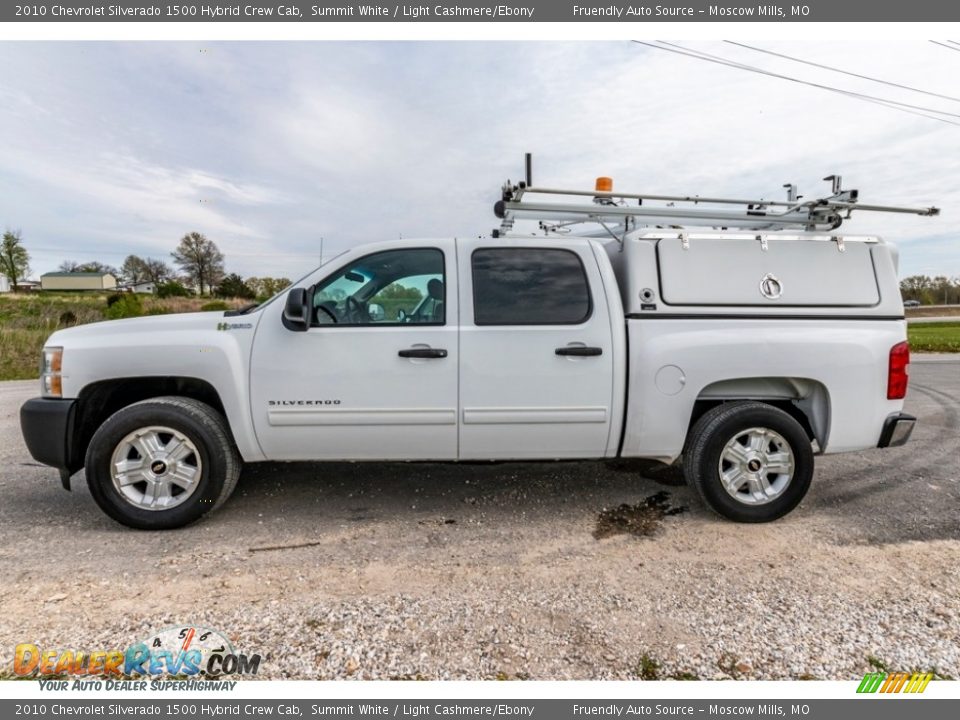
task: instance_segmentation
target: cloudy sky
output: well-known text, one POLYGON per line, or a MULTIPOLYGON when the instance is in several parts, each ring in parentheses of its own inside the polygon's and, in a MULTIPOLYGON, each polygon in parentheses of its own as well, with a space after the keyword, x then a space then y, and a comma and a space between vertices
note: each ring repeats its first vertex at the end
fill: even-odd
MULTIPOLYGON (((184 233, 196 230, 215 240, 226 254, 228 272, 299 277, 325 256, 363 242, 394 238, 486 234, 496 223, 491 210, 503 180, 521 176, 523 152, 532 151, 537 183, 590 188, 595 175, 613 175, 617 189, 659 193, 777 197, 784 182, 796 182, 808 198, 828 187, 819 178, 836 172, 868 202, 941 206, 939 219, 863 214, 843 227, 850 232, 880 233, 901 246, 901 274, 960 274, 960 102, 861 80, 727 44, 690 41, 681 45, 801 79, 940 111, 954 125, 818 89, 629 43, 392 43, 370 42, 330 43, 0 43, 0 227, 21 230, 37 276, 67 260, 98 260, 119 266, 129 253, 166 258, 184 233)), ((749 41, 750 45, 960 99, 960 54, 920 40, 891 43, 749 41)))

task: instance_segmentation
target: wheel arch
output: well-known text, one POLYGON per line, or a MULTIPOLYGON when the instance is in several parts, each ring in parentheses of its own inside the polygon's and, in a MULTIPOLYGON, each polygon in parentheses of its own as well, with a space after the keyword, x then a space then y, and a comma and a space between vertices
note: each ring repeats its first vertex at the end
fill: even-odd
POLYGON ((763 402, 786 412, 799 422, 811 440, 816 440, 819 453, 826 448, 830 431, 830 395, 826 385, 814 379, 793 377, 758 377, 727 379, 710 383, 701 389, 695 400, 688 425, 688 434, 698 420, 711 409, 723 403, 748 400, 763 402))
POLYGON ((225 418, 227 417, 222 400, 213 385, 203 379, 179 376, 148 376, 110 379, 87 384, 78 395, 77 414, 74 424, 69 467, 70 472, 75 472, 83 467, 86 452, 94 433, 105 420, 120 409, 141 401, 162 396, 175 396, 191 398, 208 405, 225 418))

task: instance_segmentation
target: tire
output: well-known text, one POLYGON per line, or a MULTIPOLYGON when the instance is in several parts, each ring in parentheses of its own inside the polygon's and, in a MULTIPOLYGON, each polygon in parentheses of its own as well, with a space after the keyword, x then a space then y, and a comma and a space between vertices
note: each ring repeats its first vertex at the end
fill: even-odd
POLYGON ((86 453, 85 465, 87 482, 92 496, 101 509, 114 520, 135 529, 162 530, 186 526, 221 506, 235 489, 242 464, 225 419, 210 406, 196 400, 180 397, 158 397, 132 404, 111 415, 94 434, 86 453))
POLYGON ((792 417, 782 410, 760 402, 742 401, 722 404, 708 411, 695 423, 689 434, 683 462, 685 478, 711 509, 722 517, 738 522, 761 523, 779 519, 795 508, 805 496, 811 483, 814 466, 814 457, 811 442, 804 428, 792 417))

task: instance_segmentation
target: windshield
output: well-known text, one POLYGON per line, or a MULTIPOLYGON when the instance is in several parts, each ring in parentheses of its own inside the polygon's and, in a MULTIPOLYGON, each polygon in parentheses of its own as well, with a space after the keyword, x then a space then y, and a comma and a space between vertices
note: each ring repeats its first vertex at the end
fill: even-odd
POLYGON ((322 262, 320 266, 314 268, 287 287, 279 291, 267 300, 262 303, 250 307, 244 312, 249 312, 262 309, 269 305, 282 295, 285 295, 290 288, 297 286, 321 268, 332 262, 349 251, 344 250, 322 262))

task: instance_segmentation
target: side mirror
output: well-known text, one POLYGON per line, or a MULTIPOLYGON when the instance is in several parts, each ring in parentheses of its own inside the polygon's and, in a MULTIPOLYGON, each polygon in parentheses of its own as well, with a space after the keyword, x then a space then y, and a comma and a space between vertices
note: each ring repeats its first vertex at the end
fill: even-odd
POLYGON ((368 304, 368 314, 371 321, 376 322, 384 320, 386 315, 385 311, 382 305, 375 303, 368 304))
POLYGON ((305 288, 293 288, 288 292, 283 313, 284 325, 293 331, 306 331, 310 325, 311 303, 311 295, 305 288))
POLYGON ((397 321, 401 323, 406 322, 407 314, 405 310, 401 308, 397 313, 397 321))

